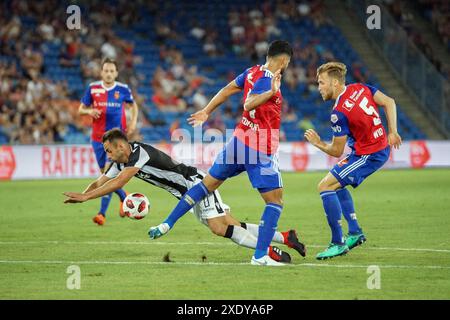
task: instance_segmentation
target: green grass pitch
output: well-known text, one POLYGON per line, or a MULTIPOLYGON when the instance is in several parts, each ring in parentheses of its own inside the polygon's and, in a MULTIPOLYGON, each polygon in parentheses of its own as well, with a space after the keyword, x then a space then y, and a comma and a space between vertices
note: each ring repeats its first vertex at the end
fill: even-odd
MULTIPOLYGON (((251 250, 237 246, 230 241, 213 235, 189 213, 165 237, 151 241, 147 235, 148 228, 159 223, 176 204, 176 199, 164 191, 136 179, 132 180, 125 190, 145 193, 151 201, 151 212, 145 219, 138 221, 118 217, 118 196, 113 197, 105 226, 101 227, 94 225, 91 220, 99 206, 99 199, 76 205, 64 205, 62 191, 82 191, 90 181, 81 180, 0 182, 0 299, 282 299, 450 299, 450 169, 382 171, 367 179, 357 190, 351 190, 359 220, 369 241, 342 257, 324 261, 315 261, 315 255, 326 246, 330 239, 330 233, 316 187, 325 172, 296 174, 284 173, 284 210, 279 222, 279 230, 296 229, 308 247, 308 256, 303 258, 290 249, 286 249, 294 259, 290 267, 276 268, 250 266, 251 250), (66 272, 72 264, 80 267, 80 289, 67 289, 67 281, 71 274, 66 272), (375 265, 380 269, 380 289, 369 289, 367 283, 371 275, 366 268, 375 265), (164 256, 169 253, 171 262, 164 262, 164 256)), ((222 199, 231 206, 233 215, 242 221, 258 223, 263 209, 263 202, 244 174, 225 183, 221 189, 222 199)))

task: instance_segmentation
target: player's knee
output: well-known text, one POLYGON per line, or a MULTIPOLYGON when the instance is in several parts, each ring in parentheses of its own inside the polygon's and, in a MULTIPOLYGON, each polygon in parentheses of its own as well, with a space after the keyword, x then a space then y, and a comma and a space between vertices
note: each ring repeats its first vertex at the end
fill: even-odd
POLYGON ((272 201, 270 202, 276 204, 280 206, 283 206, 283 200, 280 196, 279 198, 276 198, 272 201))
POLYGON ((212 233, 218 236, 224 237, 223 236, 225 235, 227 227, 227 225, 219 223, 214 223, 216 224, 210 224, 209 227, 212 233))
POLYGON ((221 185, 223 181, 215 179, 208 175, 203 179, 203 183, 210 193, 216 190, 221 185))
POLYGON ((319 193, 326 191, 330 188, 329 187, 325 180, 321 180, 317 186, 317 189, 319 193))
POLYGON ((332 191, 336 190, 337 187, 335 185, 331 184, 325 179, 318 184, 317 188, 319 193, 327 191, 332 191))
POLYGON ((283 189, 281 188, 265 193, 263 193, 261 194, 266 204, 273 203, 278 205, 283 206, 283 189))

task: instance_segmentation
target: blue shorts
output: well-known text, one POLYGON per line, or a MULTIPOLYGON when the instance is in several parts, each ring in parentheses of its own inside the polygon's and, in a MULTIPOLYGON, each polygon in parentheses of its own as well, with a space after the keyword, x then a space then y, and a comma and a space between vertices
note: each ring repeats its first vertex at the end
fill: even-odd
POLYGON ((390 152, 390 146, 373 154, 359 156, 353 153, 350 154, 333 167, 330 172, 340 183, 342 187, 350 185, 355 188, 361 184, 366 178, 379 169, 386 163, 389 158, 390 152))
POLYGON ((96 159, 100 169, 106 168, 105 167, 107 160, 107 156, 102 143, 101 142, 91 141, 91 144, 93 148, 96 159))
POLYGON ((247 146, 234 136, 225 146, 223 150, 218 154, 214 163, 209 170, 209 174, 214 178, 222 181, 246 171, 253 187, 257 189, 261 193, 268 192, 282 187, 282 180, 278 163, 278 155, 269 155, 257 151, 247 146))

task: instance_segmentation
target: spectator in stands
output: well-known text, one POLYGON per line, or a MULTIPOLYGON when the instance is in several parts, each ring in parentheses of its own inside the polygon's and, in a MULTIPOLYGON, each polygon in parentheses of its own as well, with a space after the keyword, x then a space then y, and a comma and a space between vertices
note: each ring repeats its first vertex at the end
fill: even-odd
POLYGON ((186 102, 175 95, 168 93, 161 89, 157 89, 152 97, 152 102, 160 111, 165 112, 184 112, 186 108, 186 102))

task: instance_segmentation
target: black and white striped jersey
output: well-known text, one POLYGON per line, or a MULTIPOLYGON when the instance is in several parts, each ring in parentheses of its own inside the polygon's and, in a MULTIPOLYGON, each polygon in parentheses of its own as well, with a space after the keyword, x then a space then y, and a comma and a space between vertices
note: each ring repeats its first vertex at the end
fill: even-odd
POLYGON ((115 178, 125 167, 136 167, 140 169, 135 176, 138 178, 168 191, 179 199, 194 185, 206 175, 196 168, 178 162, 174 160, 167 154, 155 148, 148 144, 139 142, 130 142, 131 152, 128 163, 121 163, 113 162, 105 173, 108 178, 115 178))

